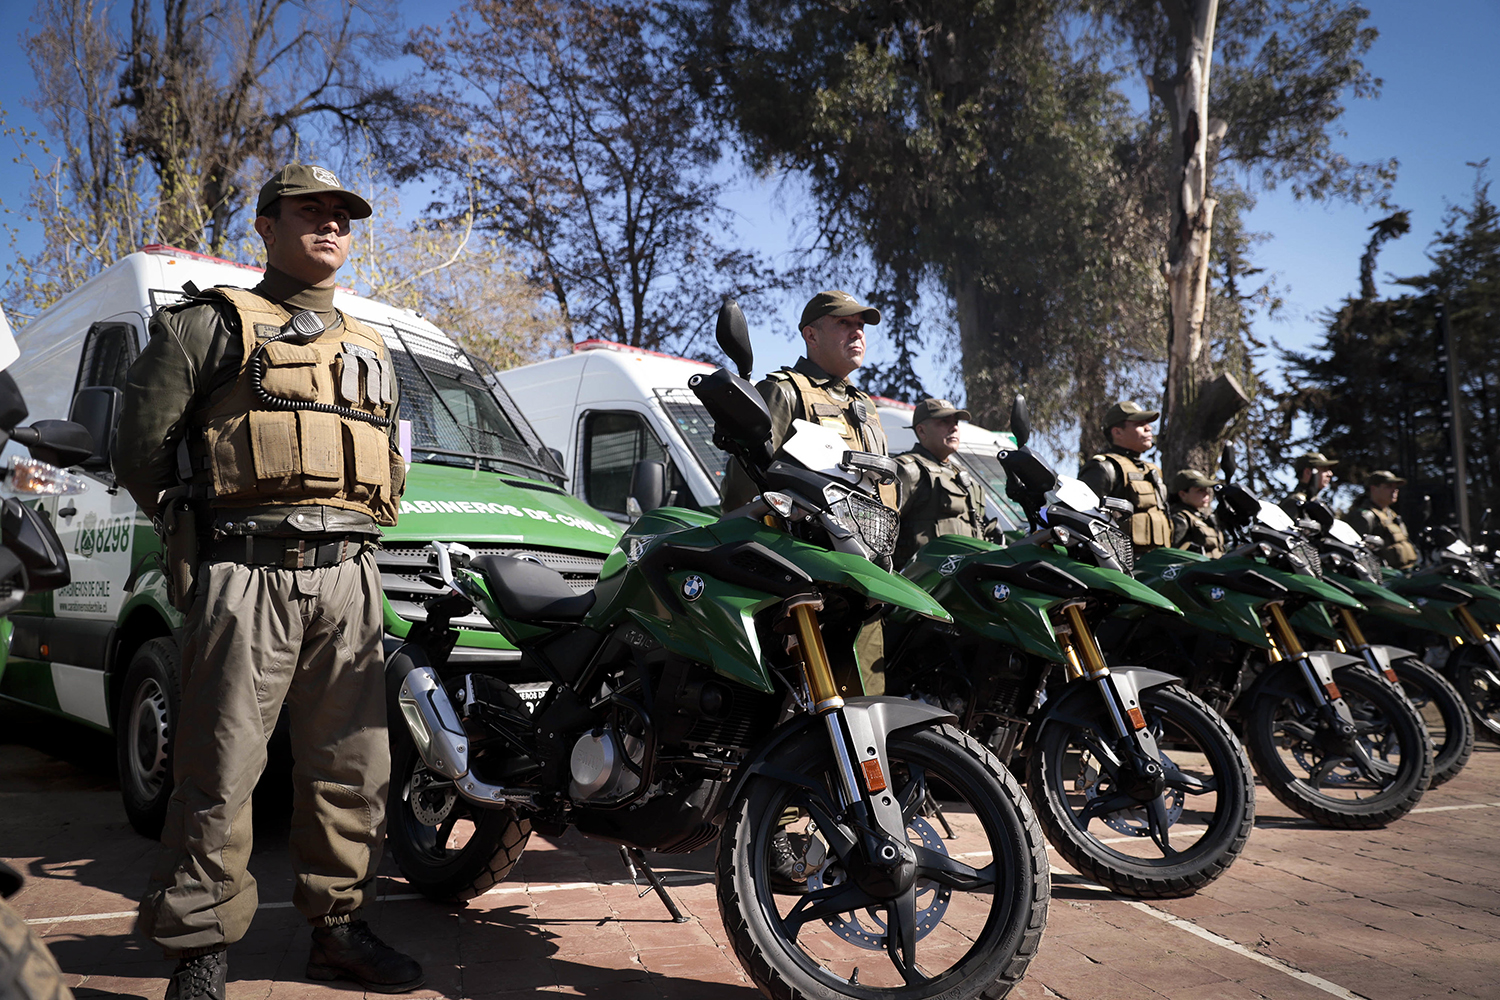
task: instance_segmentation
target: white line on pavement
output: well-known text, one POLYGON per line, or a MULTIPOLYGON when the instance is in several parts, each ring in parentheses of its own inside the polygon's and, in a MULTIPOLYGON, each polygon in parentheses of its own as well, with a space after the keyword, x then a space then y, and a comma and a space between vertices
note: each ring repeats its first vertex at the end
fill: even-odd
POLYGON ((1413 809, 1411 813, 1425 813, 1500 807, 1500 802, 1492 802, 1490 803, 1483 803, 1459 805, 1430 807, 1413 809))

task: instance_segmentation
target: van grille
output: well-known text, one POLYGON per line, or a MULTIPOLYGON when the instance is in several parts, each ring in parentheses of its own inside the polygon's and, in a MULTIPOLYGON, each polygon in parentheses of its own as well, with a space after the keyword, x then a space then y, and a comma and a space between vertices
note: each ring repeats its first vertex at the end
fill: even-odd
MULTIPOLYGON (((404 620, 416 622, 425 620, 424 601, 440 592, 420 578, 421 573, 436 573, 435 555, 426 543, 385 543, 376 553, 376 562, 381 574, 382 587, 393 610, 404 620)), ((518 546, 468 545, 475 555, 500 555, 531 560, 560 572, 576 593, 584 593, 595 588, 604 557, 518 546)), ((458 628, 485 631, 494 631, 487 620, 476 612, 451 622, 458 628)))

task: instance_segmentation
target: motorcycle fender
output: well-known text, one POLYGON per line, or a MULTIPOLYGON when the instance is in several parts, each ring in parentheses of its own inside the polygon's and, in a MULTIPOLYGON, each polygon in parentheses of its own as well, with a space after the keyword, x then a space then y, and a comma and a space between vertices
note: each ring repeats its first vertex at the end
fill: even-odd
MULTIPOLYGON (((854 758, 857 777, 864 778, 863 761, 868 758, 878 761, 881 775, 890 775, 886 747, 889 736, 905 730, 958 722, 953 714, 925 703, 903 698, 861 696, 847 699, 841 713, 859 752, 854 758), (872 745, 877 752, 872 758, 867 752, 872 745)), ((782 725, 746 757, 722 801, 727 808, 738 801, 751 779, 760 774, 803 785, 820 794, 824 789, 806 776, 791 770, 785 762, 796 758, 808 742, 815 741, 826 747, 830 737, 822 716, 802 714, 782 725)), ((871 795, 872 804, 878 804, 881 796, 871 795)))
POLYGON ((1306 654, 1320 682, 1326 686, 1334 682, 1333 671, 1338 668, 1355 665, 1362 665, 1362 658, 1327 650, 1313 650, 1306 654))
MULTIPOLYGON (((1111 666, 1109 676, 1114 687, 1127 707, 1139 707, 1139 692, 1180 682, 1181 678, 1165 672, 1138 666, 1111 666)), ((1076 724, 1086 721, 1083 716, 1072 716, 1076 703, 1082 700, 1094 705, 1101 694, 1093 683, 1075 681, 1069 684, 1061 696, 1048 699, 1033 728, 1037 732, 1047 722, 1063 716, 1076 724)))
POLYGON ((1392 646, 1382 645, 1372 645, 1368 647, 1382 675, 1393 684, 1398 684, 1399 681, 1391 665, 1397 660, 1404 658, 1415 658, 1416 654, 1411 651, 1392 646))

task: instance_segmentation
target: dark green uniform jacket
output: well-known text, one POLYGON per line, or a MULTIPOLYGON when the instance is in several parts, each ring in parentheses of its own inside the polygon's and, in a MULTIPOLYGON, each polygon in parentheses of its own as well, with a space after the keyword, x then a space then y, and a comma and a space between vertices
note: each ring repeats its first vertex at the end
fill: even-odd
MULTIPOLYGON (((129 372, 128 402, 121 415, 112 461, 117 480, 148 515, 157 516, 161 492, 179 485, 179 443, 188 435, 202 432, 198 419, 216 395, 229 389, 241 370, 243 349, 235 310, 220 300, 193 300, 159 311, 151 321, 149 342, 129 372)), ((234 511, 235 534, 338 535, 351 533, 380 534, 372 518, 362 513, 330 507, 301 505, 242 509, 234 511)), ((333 287, 310 287, 270 267, 262 281, 252 291, 291 310, 312 309, 323 321, 330 337, 342 326, 343 318, 332 305, 333 287)), ((391 446, 396 449, 397 421, 391 421, 391 446)), ((395 413, 400 399, 395 399, 389 412, 395 413)), ((399 385, 393 384, 393 394, 399 396, 399 385)))
POLYGON ((1168 502, 1172 525, 1172 547, 1200 553, 1216 558, 1224 554, 1224 537, 1217 523, 1216 515, 1212 511, 1202 512, 1174 497, 1168 502))
POLYGON ((985 517, 983 490, 974 477, 950 460, 941 463, 920 443, 911 450, 897 456, 900 493, 900 532, 895 552, 895 567, 902 568, 918 549, 940 535, 959 534, 977 538, 992 537, 996 522, 985 517))

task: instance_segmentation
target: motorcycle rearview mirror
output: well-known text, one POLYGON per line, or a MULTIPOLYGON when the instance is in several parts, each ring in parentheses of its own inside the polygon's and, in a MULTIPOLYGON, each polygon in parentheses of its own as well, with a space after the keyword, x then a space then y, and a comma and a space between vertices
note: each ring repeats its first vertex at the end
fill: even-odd
POLYGON ((10 372, 0 371, 0 444, 4 443, 6 434, 27 418, 28 410, 19 387, 10 372))
POLYGON ((1321 533, 1326 533, 1331 529, 1336 518, 1333 509, 1325 502, 1318 499, 1308 500, 1303 506, 1302 515, 1316 523, 1321 533))
POLYGON ((1237 468, 1233 445, 1226 444, 1222 450, 1219 464, 1225 480, 1232 481, 1237 468))
POLYGON ((1219 502, 1221 514, 1228 513, 1226 519, 1232 527, 1242 527, 1251 523, 1260 511, 1260 500, 1246 488, 1236 483, 1226 483, 1219 490, 1219 502))
POLYGON ((1017 394, 1013 402, 1010 418, 1010 429, 1017 442, 1018 447, 1025 447, 1029 439, 1031 431, 1029 416, 1029 410, 1024 395, 1017 394))
POLYGON ((747 322, 741 308, 735 300, 725 300, 719 311, 716 326, 716 340, 720 347, 735 366, 740 377, 748 379, 752 370, 753 356, 747 322))
POLYGON ((34 458, 62 468, 74 467, 82 464, 96 453, 96 445, 93 435, 86 426, 72 421, 50 419, 37 421, 28 427, 16 428, 12 433, 12 439, 26 447, 34 458))
POLYGON ((705 406, 714 422, 716 443, 722 440, 736 446, 758 464, 769 462, 772 456, 771 441, 772 419, 766 403, 757 391, 746 381, 721 368, 709 374, 695 374, 688 381, 689 388, 705 406))

